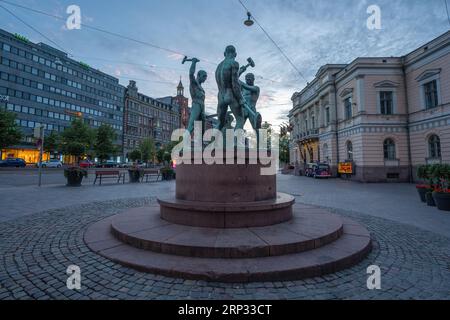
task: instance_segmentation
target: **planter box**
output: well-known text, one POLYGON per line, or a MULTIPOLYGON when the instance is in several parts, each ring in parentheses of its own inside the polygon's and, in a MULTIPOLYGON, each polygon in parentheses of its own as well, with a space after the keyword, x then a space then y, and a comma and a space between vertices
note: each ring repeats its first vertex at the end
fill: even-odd
POLYGON ((416 186, 416 189, 420 197, 421 201, 425 203, 426 201, 426 193, 431 191, 433 190, 424 186, 416 186))
POLYGON ((450 193, 447 193, 433 192, 432 195, 436 205, 439 210, 448 211, 450 211, 450 193))
POLYGON ((435 207, 436 205, 436 204, 433 197, 433 193, 430 191, 428 191, 425 195, 427 205, 430 206, 435 207))
POLYGON ((139 183, 142 176, 143 175, 143 171, 139 170, 128 170, 129 176, 129 182, 132 183, 139 183))
POLYGON ((66 186, 75 187, 80 187, 81 185, 82 179, 83 181, 83 176, 75 174, 69 174, 67 177, 67 182, 66 186))

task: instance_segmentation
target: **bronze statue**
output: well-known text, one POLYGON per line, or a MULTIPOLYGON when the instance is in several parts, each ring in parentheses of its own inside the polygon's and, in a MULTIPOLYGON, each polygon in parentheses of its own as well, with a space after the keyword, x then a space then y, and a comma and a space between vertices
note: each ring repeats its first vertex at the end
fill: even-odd
POLYGON ((207 78, 207 73, 203 70, 198 71, 196 79, 195 76, 196 65, 200 60, 196 58, 188 59, 184 56, 183 65, 187 60, 192 62, 189 73, 190 83, 190 91, 192 102, 191 111, 187 130, 192 133, 194 126, 195 121, 202 121, 202 130, 205 131, 205 92, 201 85, 201 84, 205 82, 207 78))
MULTIPOLYGON (((242 94, 246 104, 246 108, 244 108, 244 125, 248 118, 249 119, 253 129, 256 131, 261 128, 261 124, 262 120, 260 114, 256 110, 256 104, 260 94, 260 88, 254 84, 255 78, 254 73, 248 73, 245 77, 246 82, 239 81, 242 89, 242 94)), ((242 72, 245 72, 246 67, 241 68, 242 72)))
POLYGON ((219 124, 217 129, 221 130, 225 127, 228 108, 229 106, 236 121, 235 129, 243 129, 244 125, 244 111, 243 113, 244 100, 241 92, 241 88, 239 82, 239 64, 235 59, 237 55, 235 47, 231 45, 226 47, 224 54, 225 58, 218 66, 215 74, 218 87, 218 104, 217 111, 219 124))

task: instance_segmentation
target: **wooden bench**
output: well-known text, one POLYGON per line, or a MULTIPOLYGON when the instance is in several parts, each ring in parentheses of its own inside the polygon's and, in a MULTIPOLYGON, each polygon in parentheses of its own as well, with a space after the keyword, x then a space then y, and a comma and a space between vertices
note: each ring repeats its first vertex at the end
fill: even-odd
POLYGON ((160 176, 160 170, 158 169, 144 169, 144 173, 141 179, 141 181, 142 183, 145 177, 146 181, 147 183, 150 176, 156 176, 156 183, 159 180, 160 176))
POLYGON ((99 178, 99 185, 103 184, 102 183, 102 179, 107 178, 117 178, 117 183, 120 183, 120 179, 124 180, 123 181, 124 184, 125 182, 125 173, 118 170, 107 170, 103 171, 95 171, 95 175, 94 185, 95 185, 98 178, 99 178))

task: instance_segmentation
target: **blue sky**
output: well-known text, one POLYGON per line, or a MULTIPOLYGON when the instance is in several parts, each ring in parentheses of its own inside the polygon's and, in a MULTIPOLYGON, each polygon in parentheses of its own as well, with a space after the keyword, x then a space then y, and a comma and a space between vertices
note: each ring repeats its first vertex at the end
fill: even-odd
MULTIPOLYGON (((257 106, 264 119, 276 125, 287 120, 287 114, 292 105, 290 99, 293 93, 305 87, 305 82, 266 37, 256 24, 249 28, 242 25, 247 14, 237 0, 130 0, 126 1, 86 0, 8 0, 10 1, 59 16, 67 17, 66 8, 73 3, 81 7, 82 23, 105 29, 191 56, 196 56, 201 60, 199 67, 208 71, 209 78, 204 86, 207 94, 206 103, 207 112, 215 113, 217 92, 214 76, 215 65, 223 58, 224 47, 229 44, 235 45, 238 52, 238 60, 242 65, 250 55, 256 63, 256 68, 252 70, 256 76, 256 83, 261 89, 261 97, 257 106)), ((292 60, 308 81, 312 80, 319 67, 327 63, 348 63, 359 56, 392 56, 403 55, 448 30, 449 26, 443 0, 337 0, 242 0, 252 13, 292 60), (367 30, 367 6, 377 4, 381 8, 382 30, 367 30)), ((152 97, 174 95, 181 75, 188 96, 188 64, 181 65, 182 56, 87 29, 67 30, 63 21, 4 4, 9 9, 60 45, 76 59, 118 77, 122 85, 127 85, 129 79, 136 79, 140 91, 152 97)), ((23 34, 34 42, 47 41, 0 8, 0 27, 8 31, 23 34)))

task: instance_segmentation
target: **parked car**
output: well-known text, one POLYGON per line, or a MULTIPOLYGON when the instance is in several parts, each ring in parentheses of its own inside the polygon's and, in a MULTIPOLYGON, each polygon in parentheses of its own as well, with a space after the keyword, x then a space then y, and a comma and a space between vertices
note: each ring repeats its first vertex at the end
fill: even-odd
POLYGON ((89 168, 94 167, 95 163, 89 160, 83 160, 79 163, 79 167, 84 168, 89 168))
POLYGON ((0 167, 26 167, 26 163, 24 159, 18 158, 8 158, 0 162, 0 167))
MULTIPOLYGON (((60 160, 56 159, 51 159, 48 161, 42 162, 42 168, 61 168, 62 166, 62 162, 60 160)), ((35 166, 39 167, 39 163, 35 166)))
POLYGON ((134 166, 134 163, 132 162, 123 162, 125 163, 120 163, 119 166, 121 168, 130 168, 134 166))
POLYGON ((103 168, 114 168, 118 167, 118 163, 112 160, 108 160, 105 162, 103 162, 96 165, 96 167, 103 168))
POLYGON ((314 163, 308 163, 306 168, 305 171, 305 176, 317 178, 327 178, 331 177, 331 172, 330 167, 329 165, 325 163, 316 162, 314 163))

